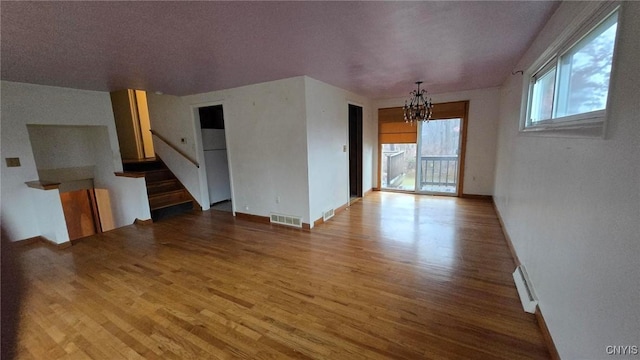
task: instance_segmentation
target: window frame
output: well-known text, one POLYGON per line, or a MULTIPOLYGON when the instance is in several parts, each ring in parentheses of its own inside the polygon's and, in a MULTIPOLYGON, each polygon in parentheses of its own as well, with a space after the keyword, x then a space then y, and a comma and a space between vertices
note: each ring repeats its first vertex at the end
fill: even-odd
POLYGON ((622 3, 618 1, 607 1, 603 2, 588 3, 582 10, 548 48, 532 64, 523 74, 523 82, 522 101, 519 132, 534 134, 547 135, 592 136, 603 136, 609 107, 612 95, 612 85, 616 70, 616 57, 620 35, 622 12, 622 3), (611 17, 617 11, 617 26, 614 44, 606 104, 604 109, 559 117, 555 116, 559 90, 558 85, 562 58, 565 54, 570 53, 579 42, 586 37, 601 24, 611 17), (536 80, 541 78, 550 71, 555 71, 554 89, 551 118, 535 122, 531 121, 534 86, 536 80))

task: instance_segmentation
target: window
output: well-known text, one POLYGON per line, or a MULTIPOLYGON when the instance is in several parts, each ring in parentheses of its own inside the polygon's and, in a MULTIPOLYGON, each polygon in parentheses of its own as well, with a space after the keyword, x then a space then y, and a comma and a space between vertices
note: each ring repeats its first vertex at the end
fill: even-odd
POLYGON ((565 36, 565 41, 560 40, 539 59, 526 74, 530 79, 526 92, 527 100, 527 109, 521 130, 547 130, 577 128, 591 126, 602 126, 605 116, 618 22, 618 8, 609 7, 597 11, 595 16, 585 21, 576 30, 565 36))

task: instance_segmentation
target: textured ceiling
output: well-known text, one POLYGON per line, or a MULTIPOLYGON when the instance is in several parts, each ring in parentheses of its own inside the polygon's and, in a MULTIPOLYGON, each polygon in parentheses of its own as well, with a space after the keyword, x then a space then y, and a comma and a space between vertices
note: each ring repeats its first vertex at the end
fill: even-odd
POLYGON ((2 2, 1 6, 1 77, 5 80, 105 91, 132 88, 182 95, 205 92, 301 75, 306 75, 371 98, 406 96, 416 80, 423 80, 430 94, 496 86, 500 85, 557 6, 557 2, 524 1, 488 2, 2 2))

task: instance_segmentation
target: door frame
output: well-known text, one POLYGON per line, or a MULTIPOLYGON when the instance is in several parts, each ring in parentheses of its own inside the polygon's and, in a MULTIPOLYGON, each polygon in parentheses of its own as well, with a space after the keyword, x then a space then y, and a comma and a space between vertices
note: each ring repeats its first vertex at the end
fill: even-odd
MULTIPOLYGON (((201 103, 191 104, 190 105, 192 116, 192 122, 194 129, 194 135, 197 158, 197 160, 200 165, 198 169, 200 186, 200 193, 202 198, 206 200, 206 209, 202 206, 204 211, 210 209, 210 201, 207 178, 206 167, 206 163, 204 153, 202 135, 199 112, 199 108, 222 105, 224 115, 225 103, 223 100, 215 100, 201 103)), ((225 138, 229 176, 231 194, 232 210, 233 217, 236 215, 236 203, 235 198, 233 168, 231 160, 231 150, 229 146, 227 126, 230 122, 227 121, 227 117, 223 115, 223 121, 225 129, 225 138)))
MULTIPOLYGON (((433 118, 442 119, 461 118, 462 128, 458 175, 458 185, 457 192, 451 196, 462 197, 464 193, 464 174, 466 153, 469 105, 469 100, 454 101, 434 104, 434 109, 433 118)), ((380 123, 379 112, 383 109, 402 109, 402 105, 395 107, 378 108, 378 167, 377 171, 378 187, 379 191, 386 191, 393 192, 398 190, 388 189, 383 189, 381 181, 382 147, 380 128, 380 123)), ((419 194, 427 194, 417 191, 417 178, 416 183, 413 193, 419 194)), ((421 130, 421 124, 417 124, 416 131, 421 130)), ((419 150, 416 153, 416 162, 418 162, 419 150)), ((417 138, 418 133, 416 133, 416 145, 419 142, 417 138)), ((411 191, 401 191, 405 193, 412 193, 411 191)), ((442 194, 438 193, 433 195, 439 196, 442 194)), ((441 195, 449 195, 444 193, 441 195)))
POLYGON ((350 203, 352 198, 351 191, 351 113, 351 106, 360 108, 360 118, 355 120, 360 122, 356 124, 356 193, 355 198, 363 198, 364 179, 363 176, 363 151, 364 143, 363 145, 364 137, 364 106, 360 104, 351 101, 347 101, 347 179, 347 194, 348 203, 350 203))

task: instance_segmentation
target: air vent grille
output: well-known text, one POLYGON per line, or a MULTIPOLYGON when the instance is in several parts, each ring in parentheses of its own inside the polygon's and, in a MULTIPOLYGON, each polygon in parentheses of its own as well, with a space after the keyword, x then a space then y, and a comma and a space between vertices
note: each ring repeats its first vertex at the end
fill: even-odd
POLYGON ((302 221, 301 217, 297 216, 286 215, 280 214, 274 214, 272 213, 270 217, 271 224, 272 223, 300 228, 302 227, 302 221))
POLYGON ((331 218, 335 215, 335 213, 334 209, 330 209, 324 212, 323 213, 323 221, 326 221, 331 218))

